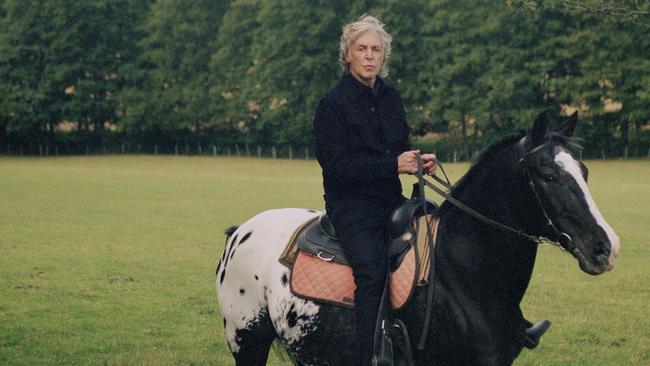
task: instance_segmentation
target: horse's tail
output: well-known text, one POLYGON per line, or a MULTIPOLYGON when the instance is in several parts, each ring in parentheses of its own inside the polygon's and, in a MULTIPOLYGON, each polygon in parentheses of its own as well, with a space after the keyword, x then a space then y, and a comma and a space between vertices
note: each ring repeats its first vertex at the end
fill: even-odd
POLYGON ((221 264, 225 257, 227 246, 228 239, 230 238, 239 227, 240 226, 231 226, 226 229, 225 228, 224 234, 225 232, 226 236, 224 247, 224 251, 221 258, 218 263, 217 266, 216 273, 217 275, 221 267, 221 264))
POLYGON ((237 230, 239 226, 231 226, 231 227, 226 228, 224 233, 226 234, 227 238, 227 239, 237 230))

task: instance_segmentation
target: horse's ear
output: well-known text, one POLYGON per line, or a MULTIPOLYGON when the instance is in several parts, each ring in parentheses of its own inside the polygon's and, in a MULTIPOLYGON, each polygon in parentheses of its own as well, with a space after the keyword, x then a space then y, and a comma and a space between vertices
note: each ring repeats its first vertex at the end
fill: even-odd
POLYGON ((578 113, 576 110, 570 117, 563 122, 557 130, 556 132, 561 135, 568 137, 573 137, 578 118, 578 113))
POLYGON ((547 134, 548 130, 548 119, 547 117, 548 111, 542 111, 536 118, 530 131, 529 130, 529 135, 532 141, 532 146, 534 147, 538 146, 543 143, 547 134))

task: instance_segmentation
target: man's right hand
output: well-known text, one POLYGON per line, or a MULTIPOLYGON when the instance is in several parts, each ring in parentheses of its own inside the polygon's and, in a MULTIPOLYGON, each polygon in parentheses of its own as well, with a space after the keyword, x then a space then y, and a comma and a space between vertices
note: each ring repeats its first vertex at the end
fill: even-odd
POLYGON ((409 151, 406 151, 399 155, 397 159, 398 163, 398 174, 413 174, 417 173, 418 167, 417 161, 417 157, 420 153, 420 150, 413 150, 409 151))

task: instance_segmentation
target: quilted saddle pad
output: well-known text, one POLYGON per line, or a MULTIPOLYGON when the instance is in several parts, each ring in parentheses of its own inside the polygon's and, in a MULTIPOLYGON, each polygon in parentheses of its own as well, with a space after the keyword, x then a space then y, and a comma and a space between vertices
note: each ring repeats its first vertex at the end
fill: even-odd
MULTIPOLYGON (((298 250, 292 267, 290 285, 292 293, 299 297, 315 301, 331 303, 349 308, 354 308, 354 292, 356 288, 351 267, 346 265, 323 259, 303 251, 298 250)), ((391 275, 389 288, 393 310, 399 310, 409 301, 416 286, 426 284, 429 270, 429 252, 426 243, 425 225, 432 225, 434 244, 437 230, 438 219, 426 221, 427 217, 421 217, 414 221, 412 228, 417 234, 410 239, 411 245, 399 267, 391 275)))

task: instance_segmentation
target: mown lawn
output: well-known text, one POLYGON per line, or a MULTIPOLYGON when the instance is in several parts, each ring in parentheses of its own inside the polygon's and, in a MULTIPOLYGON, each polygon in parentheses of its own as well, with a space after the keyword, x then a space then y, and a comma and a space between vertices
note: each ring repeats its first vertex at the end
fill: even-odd
MULTIPOLYGON (((118 156, 114 157, 0 158, 0 364, 17 365, 50 364, 166 365, 189 364, 234 365, 225 343, 214 293, 214 272, 224 241, 223 229, 263 210, 278 207, 305 207, 322 209, 320 170, 314 161, 231 158, 118 156)), ((537 351, 523 352, 516 365, 631 365, 650 364, 650 246, 650 161, 625 161, 589 162, 591 189, 602 212, 623 240, 622 253, 616 271, 594 278, 580 272, 576 261, 554 248, 542 248, 523 309, 530 319, 549 318, 555 323, 537 351)), ((467 169, 467 164, 449 164, 446 168, 455 179, 467 169)), ((270 365, 285 365, 272 354, 270 365)), ((412 184, 414 178, 406 177, 404 186, 412 184)))

